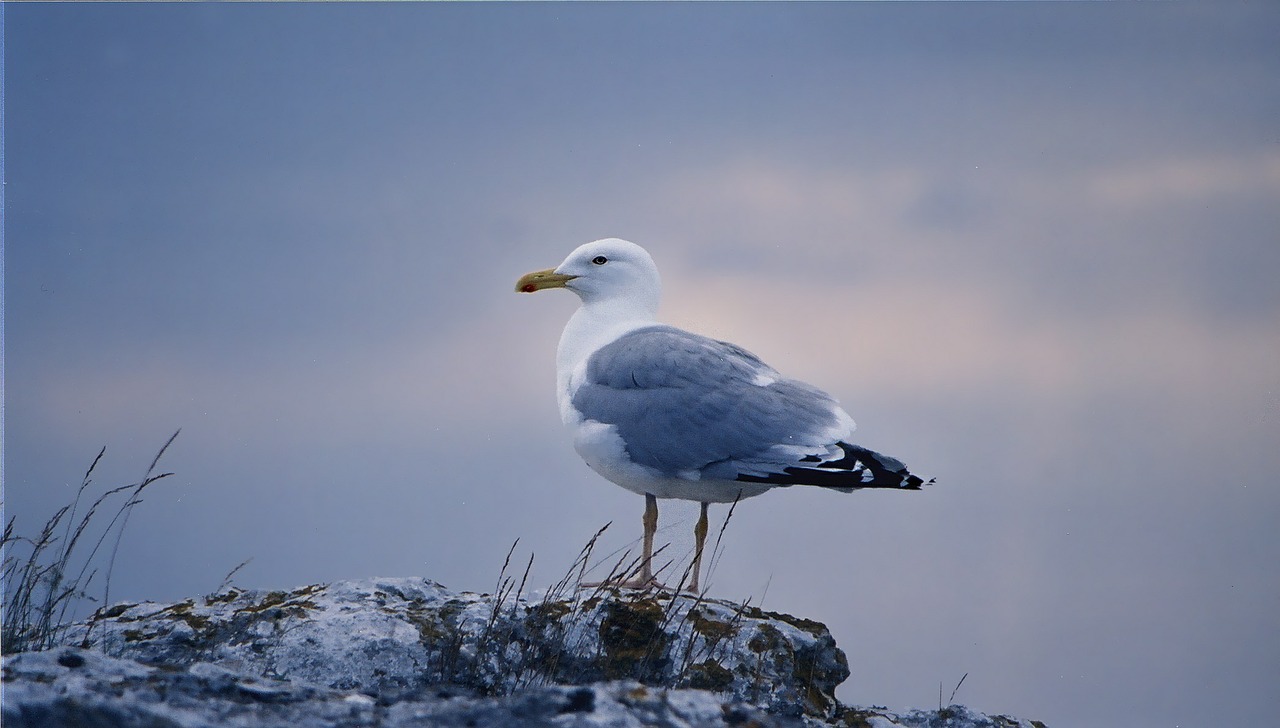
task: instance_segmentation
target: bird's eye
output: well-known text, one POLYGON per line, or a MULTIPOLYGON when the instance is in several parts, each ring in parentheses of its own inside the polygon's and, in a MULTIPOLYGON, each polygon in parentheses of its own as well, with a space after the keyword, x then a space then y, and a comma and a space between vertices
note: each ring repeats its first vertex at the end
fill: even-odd
POLYGON ((597 256, 590 261, 596 265, 603 265, 607 263, 608 259, 604 256, 597 256))

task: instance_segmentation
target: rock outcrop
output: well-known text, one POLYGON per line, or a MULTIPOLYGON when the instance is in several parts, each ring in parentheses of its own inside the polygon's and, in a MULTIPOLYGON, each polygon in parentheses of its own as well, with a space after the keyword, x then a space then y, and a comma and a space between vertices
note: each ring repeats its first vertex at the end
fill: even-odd
POLYGON ((834 688, 849 675, 846 659, 823 624, 742 605, 667 593, 565 589, 541 600, 456 592, 422 579, 373 579, 274 592, 236 590, 171 604, 120 604, 104 609, 69 635, 79 648, 5 656, 3 717, 5 726, 300 726, 549 725, 684 726, 689 725, 1032 726, 1012 719, 976 715, 958 706, 941 711, 896 715, 883 710, 844 707, 834 699, 834 688))

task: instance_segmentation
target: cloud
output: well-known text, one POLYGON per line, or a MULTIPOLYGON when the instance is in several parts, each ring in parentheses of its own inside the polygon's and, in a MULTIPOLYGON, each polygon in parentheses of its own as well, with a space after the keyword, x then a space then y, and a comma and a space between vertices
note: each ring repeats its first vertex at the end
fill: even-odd
POLYGON ((1144 212, 1153 207, 1169 205, 1195 205, 1230 197, 1250 198, 1258 196, 1280 199, 1280 151, 1265 149, 1260 154, 1249 156, 1192 156, 1160 159, 1137 163, 1128 163, 1097 171, 1081 182, 1089 200, 1095 205, 1144 212))
POLYGON ((556 330, 545 331, 539 326, 518 327, 489 318, 476 320, 431 340, 405 339, 356 348, 335 348, 318 357, 313 350, 210 360, 197 351, 190 355, 156 351, 119 354, 88 368, 78 363, 48 366, 35 375, 24 398, 39 405, 30 409, 42 428, 81 433, 110 431, 145 413, 148 418, 182 423, 211 416, 242 432, 238 439, 264 429, 333 443, 421 423, 446 422, 471 427, 528 407, 520 405, 538 383, 550 390, 556 330), (529 367, 518 364, 533 355, 547 364, 529 367))
POLYGON ((870 393, 890 399, 935 401, 970 391, 997 393, 1011 402, 1067 403, 1083 396, 1122 392, 1141 393, 1151 399, 1186 404, 1220 396, 1226 391, 1249 392, 1277 384, 1271 375, 1280 363, 1280 344, 1273 335, 1280 318, 1224 322, 1186 307, 1179 300, 1147 300, 1107 314, 1026 311, 1008 293, 958 279, 895 278, 852 285, 757 274, 700 279, 682 272, 670 289, 666 310, 671 321, 748 346, 790 375, 811 380, 836 393, 870 393), (1216 384, 1208 391, 1200 384, 1208 378, 1216 384))
POLYGON ((825 251, 874 256, 876 248, 903 248, 925 243, 933 248, 995 231, 1033 230, 1060 216, 1100 215, 1139 210, 1147 215, 1160 206, 1180 210, 1186 205, 1209 204, 1230 196, 1280 197, 1280 152, 1268 148, 1231 155, 1175 154, 1139 160, 1102 160, 1065 167, 1055 163, 1053 154, 1016 168, 957 164, 955 160, 940 159, 930 166, 910 165, 855 167, 851 164, 804 163, 758 155, 728 157, 683 167, 654 187, 656 199, 648 205, 670 211, 712 238, 746 246, 793 246, 810 253, 825 251), (730 228, 716 227, 728 220, 730 228))

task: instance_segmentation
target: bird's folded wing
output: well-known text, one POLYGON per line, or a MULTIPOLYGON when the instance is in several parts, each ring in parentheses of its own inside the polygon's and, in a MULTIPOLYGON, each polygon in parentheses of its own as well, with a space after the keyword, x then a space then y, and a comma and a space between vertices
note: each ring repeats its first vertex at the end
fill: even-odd
POLYGON ((666 326, 653 326, 632 331, 591 354, 581 383, 572 396, 572 405, 587 419, 615 426, 632 461, 673 477, 732 480, 742 472, 768 473, 814 455, 824 459, 837 451, 832 445, 852 430, 853 423, 830 396, 806 384, 784 378, 752 354, 736 346, 666 326))

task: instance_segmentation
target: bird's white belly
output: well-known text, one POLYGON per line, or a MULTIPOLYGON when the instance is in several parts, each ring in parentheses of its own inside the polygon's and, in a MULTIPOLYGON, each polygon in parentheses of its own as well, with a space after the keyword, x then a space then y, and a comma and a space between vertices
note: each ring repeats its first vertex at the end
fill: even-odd
POLYGON ((574 446, 578 453, 591 468, 610 481, 637 494, 651 494, 659 498, 676 498, 701 502, 724 503, 759 495, 773 487, 768 485, 721 480, 698 480, 692 472, 688 477, 673 477, 665 475, 655 469, 632 462, 615 426, 589 420, 578 423, 574 428, 574 446))

